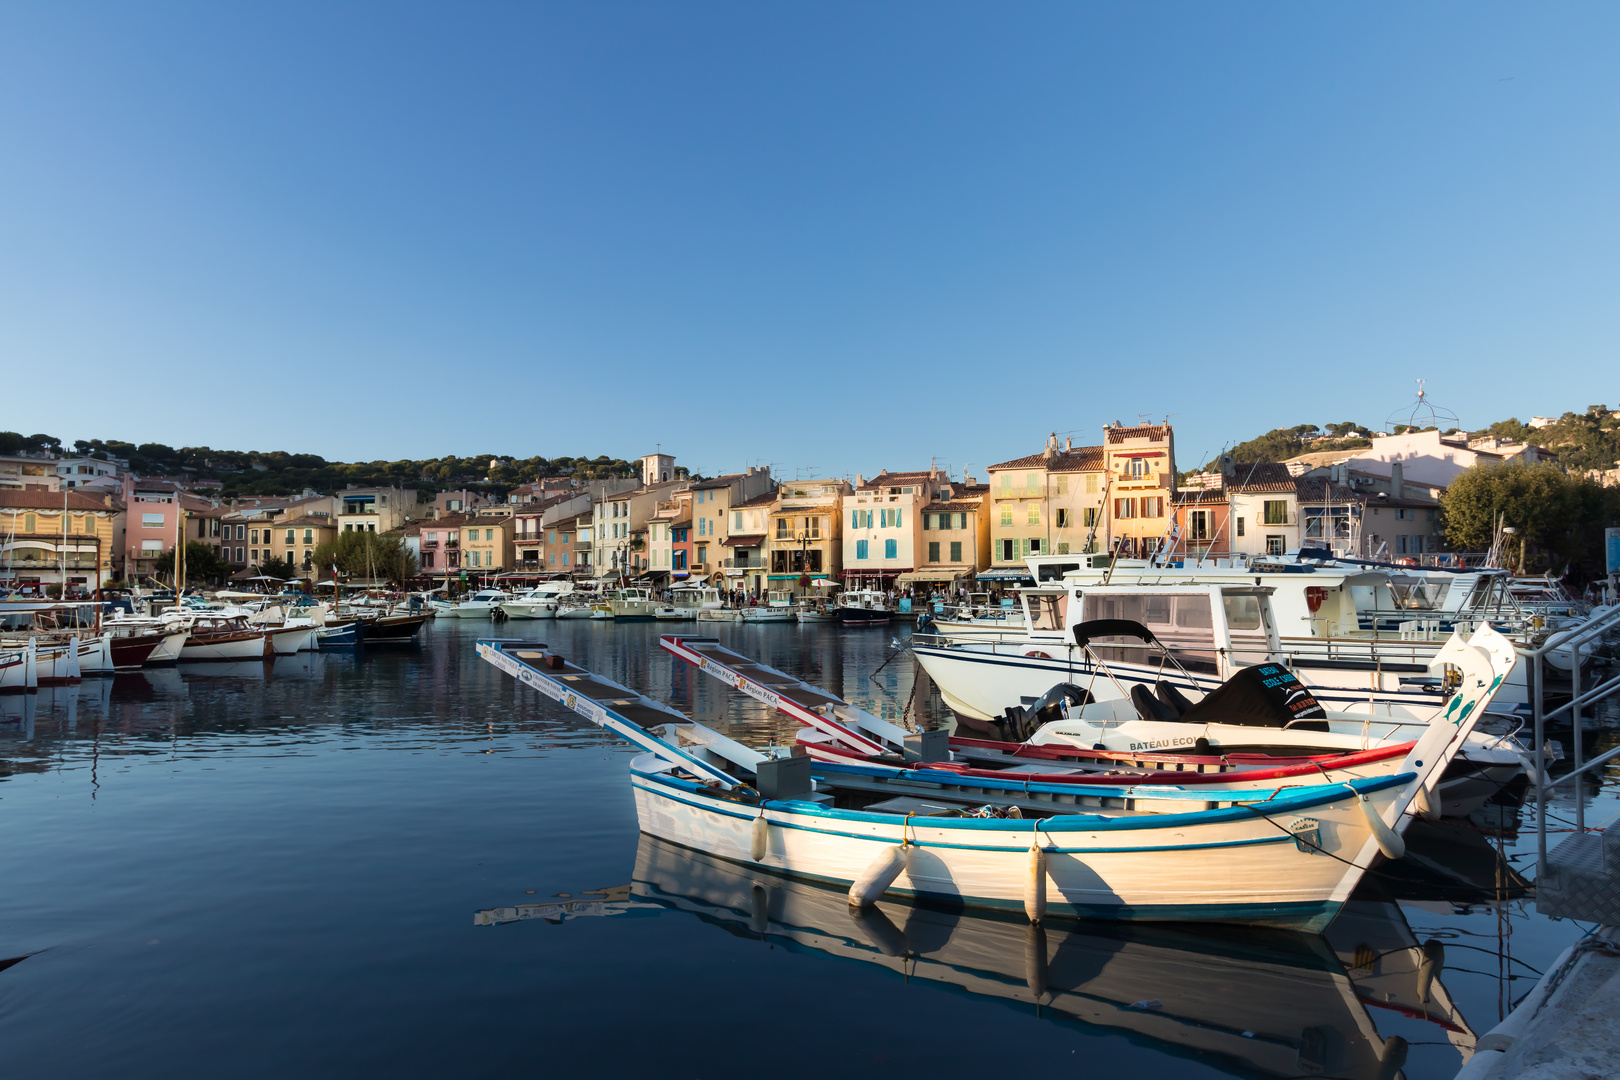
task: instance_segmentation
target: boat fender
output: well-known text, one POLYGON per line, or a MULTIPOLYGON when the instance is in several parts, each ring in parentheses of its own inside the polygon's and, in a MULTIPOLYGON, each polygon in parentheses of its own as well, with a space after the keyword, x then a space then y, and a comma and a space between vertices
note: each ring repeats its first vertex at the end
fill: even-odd
POLYGON ((769 893, 766 887, 758 882, 754 882, 751 889, 751 928, 753 932, 761 936, 765 935, 769 927, 769 893))
POLYGON ((1395 1080, 1403 1068, 1407 1057, 1408 1047, 1407 1041, 1397 1035, 1393 1035, 1385 1040, 1378 1054, 1378 1067, 1375 1080, 1395 1080))
POLYGON ((1442 816, 1435 802, 1434 796, 1424 785, 1419 787, 1413 798, 1412 809, 1416 816, 1428 820, 1439 820, 1442 816))
POLYGON ((758 862, 762 861, 768 850, 768 823, 763 812, 753 821, 750 852, 754 861, 758 862))
POLYGON ((1363 795, 1358 800, 1363 815, 1381 852, 1390 860, 1402 859, 1405 853, 1404 841, 1379 815, 1367 797, 1363 795))
POLYGON ((848 910, 851 918, 861 930, 868 941, 882 955, 895 958, 906 957, 910 955, 903 932, 894 924, 882 910, 875 907, 859 907, 851 906, 848 910))
POLYGON ((1047 942, 1044 926, 1039 923, 1031 923, 1026 929, 1026 952, 1025 961, 1026 983, 1037 1004, 1045 1004, 1048 988, 1048 963, 1047 942))
POLYGON ((852 884, 848 894, 850 904, 859 908, 868 906, 876 902, 905 869, 907 858, 906 846, 902 843, 885 847, 852 884))
POLYGON ((1046 855, 1039 842, 1039 827, 1037 826, 1029 854, 1024 904, 1025 912, 1031 923, 1040 923, 1044 918, 1046 903, 1047 869, 1046 855))
POLYGON ((1444 965, 1444 945, 1440 940, 1432 938, 1422 944, 1421 950, 1423 958, 1419 965, 1417 973, 1417 989, 1420 1001, 1426 1004, 1430 1001, 1430 992, 1433 982, 1442 972, 1444 965))
POLYGON ((1210 751, 1210 744, 1208 739, 1204 737, 1199 737, 1195 740, 1194 747, 1194 753, 1198 755, 1207 755, 1210 751))

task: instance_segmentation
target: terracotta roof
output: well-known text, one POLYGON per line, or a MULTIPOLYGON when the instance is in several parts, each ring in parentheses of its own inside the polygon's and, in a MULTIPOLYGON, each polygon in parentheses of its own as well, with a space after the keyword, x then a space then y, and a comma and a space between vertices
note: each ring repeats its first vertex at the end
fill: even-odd
POLYGON ((512 518, 502 515, 481 515, 467 518, 464 524, 482 526, 500 524, 507 524, 511 522, 512 518))
POLYGON ((1230 489, 1244 493, 1267 492, 1293 492, 1297 490, 1297 482, 1284 463, 1262 462, 1258 463, 1234 463, 1231 472, 1226 478, 1230 489))
POLYGON ((140 491, 173 492, 179 490, 173 482, 157 480, 143 481, 137 480, 132 483, 133 490, 140 491))
MULTIPOLYGON (((64 505, 64 492, 0 489, 0 507, 49 511, 61 511, 64 505)), ((113 511, 125 509, 122 502, 114 498, 112 506, 108 506, 101 497, 86 495, 70 489, 66 494, 66 506, 69 512, 80 511, 113 511)))
MULTIPOLYGON (((302 515, 298 517, 276 522, 276 527, 315 527, 336 528, 336 523, 332 517, 311 515, 302 515)), ((423 524, 429 524, 422 522, 413 522, 412 524, 418 527, 423 524)))
POLYGON ((1171 429, 1169 425, 1142 425, 1130 427, 1111 427, 1106 430, 1106 441, 1111 444, 1123 442, 1129 439, 1147 439, 1157 441, 1164 441, 1170 437, 1171 429))
POLYGON ((772 490, 755 497, 744 502, 732 505, 734 509, 747 507, 772 505, 776 501, 778 494, 778 490, 772 490))
POLYGON ((1059 451, 1049 463, 1044 452, 988 466, 989 471, 1005 469, 1045 469, 1049 472, 1073 472, 1102 471, 1105 466, 1102 446, 1078 447, 1069 451, 1059 451))
POLYGON ((1223 505, 1227 502, 1228 494, 1225 489, 1217 487, 1205 489, 1184 489, 1174 502, 1177 507, 1194 507, 1206 505, 1223 505))
POLYGON ((744 477, 745 473, 726 474, 691 485, 691 490, 697 490, 716 489, 730 486, 735 481, 744 477))
POLYGON ((1297 482, 1298 496, 1301 502, 1337 502, 1346 503, 1363 501, 1363 494, 1346 485, 1332 482, 1324 478, 1300 478, 1297 482))
POLYGON ((939 474, 931 470, 892 473, 884 470, 859 486, 856 490, 869 490, 877 488, 907 484, 913 484, 938 478, 939 474))
POLYGON ((982 504, 975 501, 937 501, 926 505, 922 508, 924 512, 977 512, 982 504))

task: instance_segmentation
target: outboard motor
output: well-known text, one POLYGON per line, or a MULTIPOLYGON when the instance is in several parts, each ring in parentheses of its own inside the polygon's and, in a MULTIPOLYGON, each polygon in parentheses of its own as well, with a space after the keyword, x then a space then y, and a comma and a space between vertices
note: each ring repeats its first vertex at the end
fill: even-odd
POLYGON ((1063 718, 1065 709, 1071 705, 1083 705, 1091 700, 1090 692, 1072 683, 1058 683, 1030 705, 1009 707, 999 721, 1004 739, 1019 742, 1025 742, 1043 725, 1063 718))

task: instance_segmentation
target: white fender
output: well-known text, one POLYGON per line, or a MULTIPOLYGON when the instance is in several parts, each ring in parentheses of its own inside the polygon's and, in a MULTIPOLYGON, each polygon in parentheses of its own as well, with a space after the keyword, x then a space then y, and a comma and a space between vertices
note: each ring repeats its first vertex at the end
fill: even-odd
POLYGON ((37 653, 36 639, 31 636, 28 640, 25 651, 24 672, 24 689, 33 689, 38 687, 37 653))
POLYGON ((1024 906, 1027 916, 1032 923, 1039 923, 1043 920, 1046 906, 1047 869, 1045 851, 1039 846, 1039 833, 1037 832, 1029 852, 1028 867, 1024 900, 1024 906))
POLYGON ((858 907, 866 907, 876 902, 896 879, 905 868, 907 855, 904 845, 892 845, 883 850, 851 885, 848 895, 850 903, 858 907))
POLYGON ((79 653, 79 639, 77 634, 70 636, 68 647, 68 661, 66 675, 69 679, 78 680, 81 676, 81 671, 79 653))
POLYGON ((763 813, 753 821, 751 840, 751 855, 754 861, 758 862, 762 861, 768 849, 768 823, 763 813))
POLYGON ((1381 852, 1390 860, 1401 859, 1405 853, 1404 841, 1379 815, 1367 797, 1363 795, 1357 800, 1369 828, 1381 852))

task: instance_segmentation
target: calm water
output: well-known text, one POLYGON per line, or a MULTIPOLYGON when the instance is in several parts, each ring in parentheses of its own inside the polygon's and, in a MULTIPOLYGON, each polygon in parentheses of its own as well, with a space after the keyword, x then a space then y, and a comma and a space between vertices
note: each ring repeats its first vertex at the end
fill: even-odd
MULTIPOLYGON (((476 659, 471 640, 491 625, 443 620, 416 650, 284 657, 273 668, 199 665, 0 700, 0 965, 0 1029, 7 1077, 150 1076, 489 1076, 562 1069, 608 1074, 655 1059, 674 1076, 841 1076, 930 1069, 944 1075, 1028 1075, 1053 1066, 1090 1076, 1368 1076, 1404 1052, 1407 1078, 1450 1077, 1471 1043, 1583 927, 1540 919, 1525 900, 1496 905, 1495 837, 1473 828, 1436 827, 1390 877, 1376 880, 1324 939, 1236 930, 1053 923, 1042 937, 1020 923, 889 905, 854 921, 839 894, 765 877, 639 838, 626 773, 627 749, 476 659), (1444 971, 1424 999, 1417 973, 1417 945, 1444 942, 1444 971)), ((507 625, 500 634, 532 638, 758 744, 792 735, 760 705, 697 677, 655 647, 655 625, 556 622, 507 625)), ((857 630, 779 625, 720 629, 730 644, 889 715, 938 712, 904 655, 881 669, 905 628, 857 630)), ((1511 866, 1533 870, 1534 833, 1503 845, 1511 866)), ((1590 796, 1589 823, 1600 824, 1618 809, 1607 793, 1590 796)))

